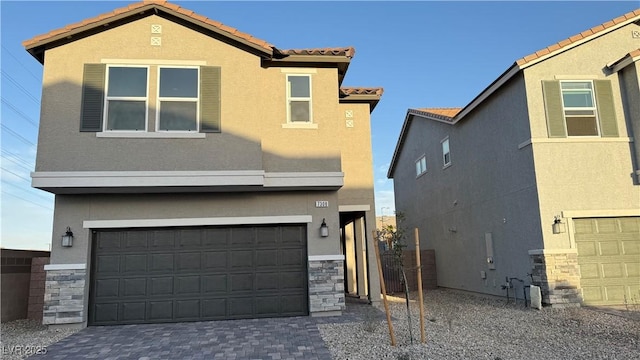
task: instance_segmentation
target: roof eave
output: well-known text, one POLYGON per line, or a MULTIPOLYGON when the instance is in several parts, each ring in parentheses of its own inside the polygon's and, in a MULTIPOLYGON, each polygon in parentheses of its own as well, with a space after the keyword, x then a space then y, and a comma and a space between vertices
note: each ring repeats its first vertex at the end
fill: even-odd
POLYGON ((410 111, 407 111, 399 137, 395 147, 394 151, 387 174, 387 179, 393 179, 393 174, 395 170, 396 162, 404 142, 405 135, 407 130, 410 125, 411 114, 410 111))
POLYGON ((375 108, 381 99, 381 95, 365 94, 352 94, 350 95, 346 95, 339 99, 339 103, 368 103, 370 106, 370 114, 375 108))
POLYGON ((640 60, 640 54, 635 56, 632 55, 632 53, 628 53, 630 54, 625 55, 622 59, 615 61, 609 64, 607 64, 607 68, 611 71, 615 73, 632 64, 640 60))

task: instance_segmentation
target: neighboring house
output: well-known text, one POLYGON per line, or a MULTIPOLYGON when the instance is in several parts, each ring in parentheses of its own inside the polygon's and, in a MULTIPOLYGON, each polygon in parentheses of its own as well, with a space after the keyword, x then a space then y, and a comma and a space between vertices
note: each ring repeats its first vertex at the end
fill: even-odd
POLYGON ((435 249, 439 286, 497 295, 523 296, 523 287, 532 282, 542 287, 543 302, 555 306, 576 306, 583 299, 585 304, 620 304, 640 294, 640 143, 640 13, 640 9, 586 31, 518 60, 465 107, 408 109, 388 174, 394 180, 396 209, 405 214, 407 228, 419 227, 423 248, 435 249))
POLYGON ((44 65, 42 104, 36 166, 31 186, 56 194, 51 261, 48 266, 44 324, 100 325, 308 315, 339 315, 345 307, 344 266, 355 271, 347 286, 355 295, 378 302, 380 292, 373 249, 370 233, 375 225, 370 115, 382 95, 382 89, 340 87, 355 50, 351 48, 285 50, 173 4, 162 1, 143 1, 24 41, 27 51, 44 65), (356 248, 344 259, 345 238, 356 248), (62 246, 67 230, 72 237, 72 246, 62 246))

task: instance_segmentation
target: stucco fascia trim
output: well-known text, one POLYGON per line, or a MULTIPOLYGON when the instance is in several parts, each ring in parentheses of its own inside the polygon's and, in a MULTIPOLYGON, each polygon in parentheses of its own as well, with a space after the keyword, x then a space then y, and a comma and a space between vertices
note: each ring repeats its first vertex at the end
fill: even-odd
POLYGON ((168 227, 195 226, 236 225, 282 224, 312 223, 312 215, 289 215, 287 216, 268 216, 246 217, 222 217, 200 218, 145 219, 121 220, 89 220, 83 221, 83 228, 90 229, 120 228, 168 227))
POLYGON ((341 261, 345 260, 345 256, 343 255, 338 254, 334 255, 309 255, 308 257, 308 261, 341 261))
POLYGON ((101 63, 106 64, 130 64, 153 65, 183 65, 202 66, 207 65, 207 61, 197 60, 176 60, 154 59, 117 59, 105 58, 101 59, 101 63))
POLYGON ((340 187, 344 185, 344 173, 340 172, 282 172, 280 173, 272 172, 264 174, 264 187, 303 187, 307 186, 311 187, 316 186, 329 186, 340 187))
POLYGON ((529 250, 528 253, 530 255, 543 255, 564 254, 577 254, 577 249, 573 248, 571 249, 539 249, 529 250))
POLYGON ((362 205, 339 205, 339 212, 344 212, 363 211, 370 211, 372 207, 368 204, 364 204, 362 205))
POLYGON ((634 139, 629 137, 620 137, 616 138, 612 137, 595 137, 583 138, 570 137, 566 138, 535 138, 529 139, 523 142, 518 145, 518 150, 528 146, 532 144, 549 143, 609 143, 613 142, 628 143, 634 142, 634 139))
POLYGON ((45 271, 56 270, 83 270, 87 268, 87 264, 48 264, 43 266, 45 271))
POLYGON ((603 217, 613 217, 636 216, 640 216, 640 209, 605 209, 601 210, 569 210, 561 212, 563 218, 580 218, 603 217))

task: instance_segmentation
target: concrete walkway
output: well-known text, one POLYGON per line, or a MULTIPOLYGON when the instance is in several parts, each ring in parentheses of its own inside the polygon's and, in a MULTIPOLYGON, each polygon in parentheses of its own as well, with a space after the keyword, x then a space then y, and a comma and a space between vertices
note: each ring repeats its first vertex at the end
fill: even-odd
POLYGON ((134 359, 138 360, 163 359, 239 359, 278 359, 331 360, 331 356, 321 337, 317 325, 322 324, 361 321, 364 307, 371 308, 369 305, 349 303, 346 312, 340 317, 326 317, 322 318, 302 317, 199 322, 166 324, 155 324, 89 327, 48 347, 46 355, 34 356, 29 359, 134 359))

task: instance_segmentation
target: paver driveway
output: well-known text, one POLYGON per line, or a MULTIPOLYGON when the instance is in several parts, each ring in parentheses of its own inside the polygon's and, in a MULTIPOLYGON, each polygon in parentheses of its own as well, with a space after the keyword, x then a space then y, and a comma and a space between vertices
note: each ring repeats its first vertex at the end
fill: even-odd
POLYGON ((349 303, 344 316, 319 318, 305 317, 196 322, 187 323, 104 326, 89 327, 48 347, 46 355, 34 356, 29 359, 186 359, 280 359, 331 360, 331 356, 321 337, 317 324, 339 323, 363 320, 361 308, 369 305, 349 303))

